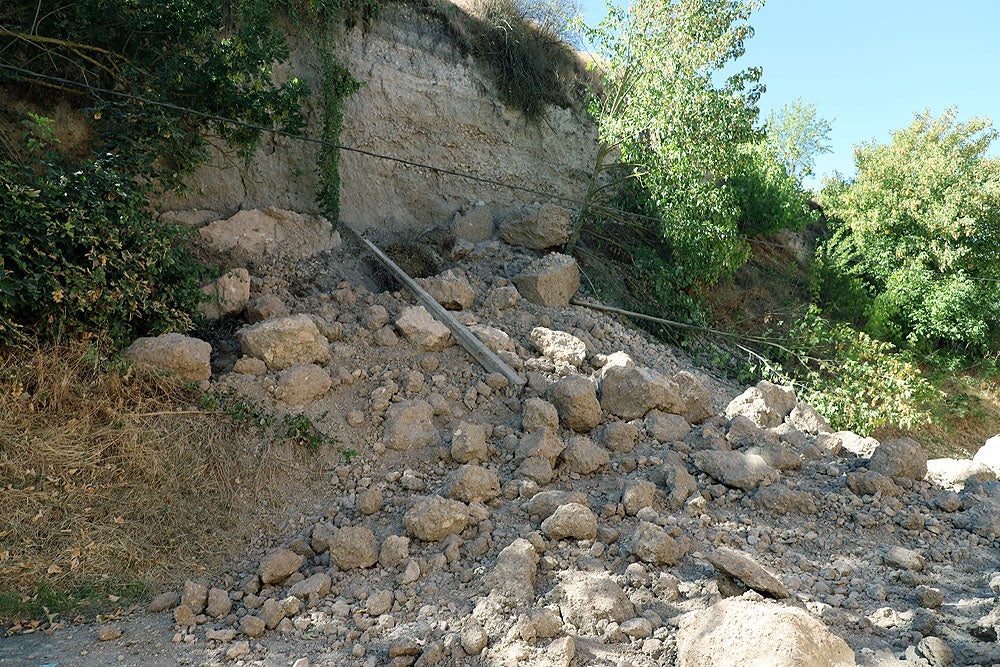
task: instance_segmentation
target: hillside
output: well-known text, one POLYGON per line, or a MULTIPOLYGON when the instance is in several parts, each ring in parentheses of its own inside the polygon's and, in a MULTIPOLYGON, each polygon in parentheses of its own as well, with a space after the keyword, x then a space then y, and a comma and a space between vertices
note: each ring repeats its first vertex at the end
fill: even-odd
MULTIPOLYGON (((574 212, 526 192, 349 152, 340 159, 340 226, 317 214, 319 149, 286 136, 266 138, 245 166, 221 151, 189 179, 189 195, 158 199, 159 216, 191 230, 195 254, 222 274, 204 286, 214 299, 201 305, 207 322, 189 333, 140 338, 118 359, 86 346, 33 357, 2 350, 0 484, 11 508, 10 527, 0 530, 1 665, 469 665, 608 666, 809 665, 989 665, 1000 663, 1000 461, 995 438, 972 461, 938 457, 912 432, 865 437, 835 429, 791 388, 764 382, 746 388, 622 319, 586 307, 600 299, 586 270, 560 251, 569 236, 574 212), (422 307, 351 230, 381 245, 463 327, 450 330, 422 307), (496 356, 488 369, 459 343, 465 330, 496 356), (58 594, 82 584, 94 605, 81 615, 58 594)), ((437 14, 394 4, 336 44, 337 59, 364 83, 344 104, 342 143, 511 185, 575 197, 585 188, 597 132, 578 109, 554 107, 540 124, 499 102, 496 85, 437 14)), ((708 299, 721 325, 752 331, 748 320, 797 302, 806 280, 785 239, 765 249, 708 299)), ((323 65, 313 43, 290 35, 292 58, 279 75, 323 87, 323 65)), ((320 101, 307 97, 307 136, 323 134, 320 101)))

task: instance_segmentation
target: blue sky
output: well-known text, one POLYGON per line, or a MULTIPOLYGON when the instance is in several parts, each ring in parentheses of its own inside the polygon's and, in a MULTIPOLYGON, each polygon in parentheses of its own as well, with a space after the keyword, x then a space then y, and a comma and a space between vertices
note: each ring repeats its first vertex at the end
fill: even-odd
MULTIPOLYGON (((937 115, 950 106, 957 106, 962 120, 985 115, 1000 125, 1000 0, 955 0, 947 2, 920 0, 769 0, 750 20, 756 35, 747 42, 743 66, 762 65, 767 89, 760 103, 762 117, 799 97, 816 105, 819 115, 832 123, 831 145, 834 152, 817 157, 815 170, 818 177, 836 170, 848 176, 854 175, 853 146, 864 141, 890 142, 892 131, 908 126, 914 113, 929 107, 937 115)), ((588 23, 596 23, 606 13, 603 0, 582 0, 581 5, 588 23)), ((990 154, 997 156, 1000 143, 995 141, 990 154)))

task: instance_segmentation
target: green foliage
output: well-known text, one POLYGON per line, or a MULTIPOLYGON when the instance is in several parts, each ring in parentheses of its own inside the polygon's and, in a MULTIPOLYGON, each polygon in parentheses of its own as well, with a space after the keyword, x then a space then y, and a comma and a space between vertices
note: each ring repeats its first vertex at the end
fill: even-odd
MULTIPOLYGON (((672 273, 675 291, 710 283, 739 267, 748 256, 748 246, 737 234, 738 202, 729 180, 741 166, 740 152, 733 147, 758 140, 754 125, 761 72, 758 67, 743 70, 718 83, 720 69, 744 53, 744 42, 753 32, 746 22, 758 1, 713 0, 692 3, 680 0, 640 0, 627 9, 613 6, 600 26, 584 29, 587 38, 598 50, 594 65, 603 75, 602 93, 594 97, 590 110, 598 120, 601 144, 586 199, 599 206, 609 187, 606 175, 616 162, 630 167, 626 177, 637 181, 646 198, 643 212, 660 220, 653 230, 676 268, 672 273)), ((582 214, 567 249, 572 250, 584 218, 582 214)))
POLYGON ((295 131, 303 125, 299 105, 309 89, 294 77, 279 86, 272 82, 272 64, 289 54, 282 36, 271 28, 272 0, 238 0, 229 4, 215 0, 79 0, 43 13, 35 2, 12 6, 4 14, 6 32, 0 37, 2 60, 36 72, 122 93, 115 95, 27 78, 0 70, 0 82, 39 95, 39 85, 58 89, 58 95, 88 104, 94 139, 90 155, 74 160, 58 155, 41 125, 26 137, 27 160, 11 149, 0 167, 3 182, 0 233, 0 338, 10 343, 26 334, 58 339, 69 333, 107 334, 122 343, 136 335, 191 327, 203 272, 178 244, 179 229, 155 222, 146 200, 153 190, 181 187, 183 177, 206 156, 205 134, 217 134, 247 158, 259 137, 258 130, 208 118, 215 115, 295 131), (194 111, 202 115, 141 101, 136 96, 194 111))
POLYGON ((743 158, 726 184, 731 187, 738 211, 737 228, 744 234, 755 236, 765 235, 785 229, 801 230, 804 226, 818 219, 818 213, 810 209, 807 197, 801 188, 800 181, 788 172, 771 150, 768 142, 741 146, 743 158))
POLYGON ((766 124, 767 143, 788 174, 799 182, 812 175, 816 155, 831 152, 829 135, 832 129, 830 123, 818 116, 816 106, 799 99, 785 105, 777 112, 770 112, 766 124))
POLYGON ((318 167, 321 178, 321 187, 317 199, 325 216, 335 224, 339 221, 340 187, 339 167, 340 149, 333 147, 338 144, 343 122, 343 109, 345 101, 361 87, 360 83, 353 78, 348 70, 337 62, 329 45, 321 47, 321 61, 323 80, 321 91, 323 106, 323 138, 326 143, 321 148, 318 167))
POLYGON ((47 619, 49 623, 54 623, 57 617, 63 615, 88 615, 128 606, 149 598, 152 591, 148 583, 138 580, 119 583, 107 581, 86 583, 69 589, 54 587, 48 580, 35 583, 33 590, 27 594, 0 591, 0 621, 11 623, 7 636, 32 626, 26 619, 47 619))
POLYGON ((108 154, 70 166, 50 146, 48 123, 36 118, 34 131, 29 131, 25 141, 34 158, 23 163, 0 162, 0 282, 0 340, 10 343, 22 342, 25 330, 48 340, 61 340, 70 334, 104 334, 121 343, 145 331, 184 330, 192 326, 191 315, 201 297, 199 284, 206 274, 184 247, 176 242, 182 229, 154 221, 145 200, 148 188, 120 168, 118 155, 108 154))
POLYGON ((822 317, 814 305, 799 316, 784 334, 780 335, 782 345, 775 357, 776 364, 763 364, 760 369, 768 380, 798 385, 798 398, 811 404, 837 429, 848 429, 861 434, 870 434, 874 429, 884 426, 907 428, 931 422, 930 406, 941 395, 921 374, 919 369, 905 359, 893 345, 878 340, 845 324, 835 324, 822 317))
POLYGON ((828 298, 843 285, 851 285, 851 300, 836 305, 852 319, 863 321, 868 333, 928 353, 941 349, 968 355, 981 354, 997 343, 1000 320, 1000 173, 1000 160, 985 155, 996 134, 987 119, 975 118, 966 123, 958 122, 953 108, 936 119, 924 111, 908 128, 896 132, 890 145, 866 144, 856 148, 858 176, 852 183, 839 178, 828 183, 823 193, 824 206, 831 218, 832 236, 820 251, 822 263, 817 275, 819 296, 828 298))
POLYGON ((306 447, 311 452, 316 452, 321 446, 330 442, 330 438, 318 430, 310 418, 304 414, 300 413, 295 415, 289 414, 285 415, 282 421, 283 430, 283 436, 292 442, 306 447))

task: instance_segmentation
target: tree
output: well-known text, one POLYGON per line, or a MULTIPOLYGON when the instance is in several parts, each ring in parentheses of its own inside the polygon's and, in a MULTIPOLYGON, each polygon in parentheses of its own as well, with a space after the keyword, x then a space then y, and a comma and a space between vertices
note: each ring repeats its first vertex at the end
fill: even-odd
POLYGON ((816 106, 799 99, 785 105, 777 112, 771 111, 766 123, 767 142, 788 173, 801 183, 803 179, 813 175, 816 155, 830 152, 829 135, 832 129, 830 123, 818 116, 816 106))
POLYGON ((826 185, 822 200, 833 225, 833 236, 819 252, 826 287, 840 283, 852 284, 857 300, 853 306, 871 334, 929 352, 942 349, 978 354, 996 343, 1000 318, 1000 180, 1000 160, 985 156, 997 133, 989 119, 979 117, 960 123, 953 107, 936 119, 927 111, 917 115, 909 127, 894 133, 891 144, 864 143, 854 149, 858 174, 852 183, 838 177, 826 185))
POLYGON ((662 221, 654 231, 664 252, 672 257, 675 288, 714 280, 726 271, 736 269, 746 257, 747 248, 736 232, 737 206, 726 179, 736 171, 742 157, 733 147, 756 140, 757 100, 761 92, 759 67, 741 70, 719 83, 719 71, 744 53, 744 41, 753 34, 746 20, 761 3, 756 0, 637 0, 629 8, 610 6, 608 15, 596 28, 583 28, 589 43, 596 46, 593 66, 602 73, 602 94, 594 96, 590 109, 599 123, 600 143, 586 199, 595 205, 581 212, 567 249, 572 251, 587 214, 599 217, 608 213, 601 205, 607 193, 617 190, 621 183, 612 172, 637 185, 643 196, 642 211, 662 221))

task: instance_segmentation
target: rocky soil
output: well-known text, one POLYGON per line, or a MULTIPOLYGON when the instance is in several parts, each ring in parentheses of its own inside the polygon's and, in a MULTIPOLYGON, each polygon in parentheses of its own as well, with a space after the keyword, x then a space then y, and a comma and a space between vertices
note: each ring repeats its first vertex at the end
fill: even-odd
POLYGON ((443 272, 421 284, 524 379, 523 386, 482 368, 405 291, 382 291, 358 245, 315 218, 275 211, 210 223, 200 231, 207 248, 234 269, 207 289, 219 298, 211 315, 244 319, 236 340, 212 347, 181 335, 137 342, 133 357, 219 390, 231 389, 270 410, 304 414, 354 457, 333 469, 313 502, 236 554, 226 572, 194 573, 182 589, 161 594, 146 607, 104 622, 0 641, 0 665, 431 665, 788 666, 1000 664, 1000 451, 1000 441, 985 445, 976 462, 926 459, 919 444, 907 439, 881 442, 833 429, 790 389, 763 383, 745 390, 704 374, 677 352, 604 315, 567 303, 580 281, 572 259, 544 253, 562 238, 564 227, 550 209, 497 214, 474 204, 458 212, 444 245, 427 243, 443 272))

